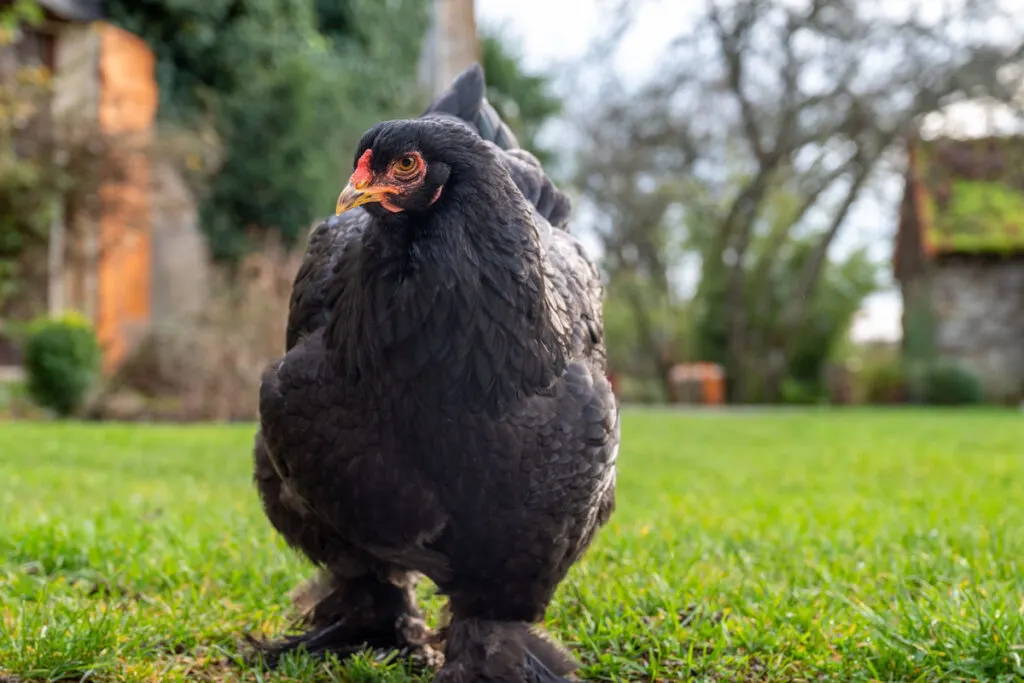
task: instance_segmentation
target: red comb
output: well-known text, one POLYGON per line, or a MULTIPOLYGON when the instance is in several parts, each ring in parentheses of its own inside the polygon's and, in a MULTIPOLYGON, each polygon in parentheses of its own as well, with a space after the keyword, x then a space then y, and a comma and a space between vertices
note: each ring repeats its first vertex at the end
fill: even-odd
POLYGON ((362 155, 358 161, 355 170, 351 176, 350 181, 354 186, 361 186, 365 184, 369 184, 372 180, 373 175, 370 169, 370 163, 372 156, 372 150, 367 149, 362 155))

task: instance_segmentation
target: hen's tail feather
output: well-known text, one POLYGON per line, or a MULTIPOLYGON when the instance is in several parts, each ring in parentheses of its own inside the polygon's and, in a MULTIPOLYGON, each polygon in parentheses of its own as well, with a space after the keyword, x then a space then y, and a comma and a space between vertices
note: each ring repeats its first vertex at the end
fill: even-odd
POLYGON ((481 104, 481 110, 474 122, 481 137, 492 142, 504 150, 519 149, 519 144, 518 140, 510 128, 504 122, 488 100, 484 98, 481 104))
POLYGON ((421 116, 438 116, 455 118, 467 123, 477 131, 480 136, 506 152, 505 163, 515 183, 538 212, 543 217, 554 227, 566 229, 573 205, 567 194, 558 189, 544 171, 542 165, 535 155, 522 148, 516 136, 487 99, 484 71, 479 64, 474 63, 462 72, 453 82, 451 86, 434 100, 421 116))
POLYGON ((569 196, 557 188, 543 170, 540 163, 535 156, 525 150, 519 149, 505 152, 505 165, 517 186, 525 197, 552 226, 565 229, 572 209, 572 204, 569 196))
POLYGON ((519 143, 515 135, 502 119, 486 97, 486 87, 483 69, 479 64, 473 63, 468 67, 453 81, 452 85, 429 105, 422 115, 445 115, 455 117, 473 126, 482 138, 495 144, 503 150, 519 149, 519 143))

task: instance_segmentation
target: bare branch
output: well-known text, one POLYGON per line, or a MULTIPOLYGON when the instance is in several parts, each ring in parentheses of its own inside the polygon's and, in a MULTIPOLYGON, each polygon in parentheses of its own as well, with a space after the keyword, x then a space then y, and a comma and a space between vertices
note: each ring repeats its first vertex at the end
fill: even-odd
MULTIPOLYGON (((831 219, 829 227, 824 232, 799 276, 794 294, 789 299, 781 317, 781 329, 789 330, 798 325, 813 296, 813 291, 824 269, 829 249, 875 167, 881 157, 880 153, 867 159, 861 158, 853 162, 856 170, 845 196, 831 219)), ((894 130, 887 135, 890 142, 895 136, 894 130)), ((784 340, 793 336, 783 334, 784 340)), ((784 341, 787 346, 792 342, 784 341)))
POLYGON ((668 230, 689 231, 685 241, 701 253, 700 310, 713 310, 714 319, 705 322, 715 348, 744 394, 744 372, 763 372, 760 364, 746 361, 770 355, 788 364, 795 334, 816 314, 812 304, 830 266, 830 248, 847 224, 850 211, 901 138, 913 134, 925 116, 942 108, 952 97, 973 98, 986 95, 1006 103, 1018 98, 1024 75, 1024 26, 1000 43, 986 27, 997 14, 992 3, 950 4, 940 18, 922 15, 923 2, 896 19, 880 1, 806 0, 802 3, 773 0, 712 0, 693 29, 676 41, 651 84, 632 96, 595 103, 598 111, 583 190, 609 217, 611 227, 605 241, 634 255, 634 265, 655 280, 673 261, 664 254, 668 230), (793 229, 813 213, 825 212, 826 227, 814 243, 793 229), (671 203, 680 201, 686 208, 682 226, 664 224, 671 203), (1006 66, 1017 64, 1018 78, 1006 76, 1006 66), (780 222, 779 211, 792 212, 791 224, 780 222), (762 316, 767 301, 782 310, 762 316), (822 201, 834 192, 842 192, 835 203, 822 201))
POLYGON ((768 165, 767 154, 758 121, 758 115, 753 104, 745 94, 745 69, 744 58, 747 48, 749 31, 755 20, 760 4, 752 2, 740 6, 740 10, 747 10, 740 14, 733 27, 726 28, 719 6, 712 2, 709 18, 716 30, 721 54, 727 66, 728 84, 739 105, 746 137, 755 156, 763 167, 768 165))

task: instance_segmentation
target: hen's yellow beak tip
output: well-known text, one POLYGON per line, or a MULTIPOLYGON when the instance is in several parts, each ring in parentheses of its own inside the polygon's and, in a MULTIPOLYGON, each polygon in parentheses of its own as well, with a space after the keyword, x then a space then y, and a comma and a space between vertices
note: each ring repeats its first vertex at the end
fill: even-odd
POLYGON ((340 215, 345 212, 362 205, 375 202, 380 202, 390 195, 396 194, 398 189, 384 185, 370 185, 366 183, 356 186, 350 181, 339 195, 336 205, 336 215, 340 215))
POLYGON ((339 215, 368 201, 370 201, 365 192, 355 188, 350 182, 342 191, 339 196, 336 203, 336 215, 339 215))

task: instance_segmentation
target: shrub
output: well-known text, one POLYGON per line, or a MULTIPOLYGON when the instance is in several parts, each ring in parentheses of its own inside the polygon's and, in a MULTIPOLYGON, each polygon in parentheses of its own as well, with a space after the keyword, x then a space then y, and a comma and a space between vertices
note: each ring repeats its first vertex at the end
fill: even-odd
POLYGON ((276 236, 270 234, 249 238, 256 248, 244 257, 237 268, 214 268, 210 295, 200 313, 152 327, 123 360, 97 400, 90 403, 90 416, 96 419, 197 421, 218 420, 254 420, 258 415, 258 389, 260 376, 267 364, 283 353, 291 286, 304 254, 303 249, 287 251, 276 236))
POLYGON ((41 406, 51 409, 63 418, 70 415, 81 407, 98 375, 101 357, 99 344, 90 323, 79 314, 69 313, 57 318, 38 319, 28 327, 24 350, 24 364, 27 375, 29 395, 41 406))
POLYGON ((792 405, 813 405, 823 402, 823 398, 820 391, 820 388, 813 383, 804 381, 793 377, 787 377, 782 380, 780 390, 780 399, 783 404, 792 405))
POLYGON ((938 362, 931 365, 925 370, 923 378, 922 397, 925 403, 933 405, 959 405, 978 404, 983 400, 983 390, 980 380, 972 373, 963 367, 951 362, 938 362))
POLYGON ((865 400, 871 404, 893 404, 906 402, 908 395, 908 386, 907 375, 904 365, 897 359, 892 359, 865 367, 862 374, 865 400))

